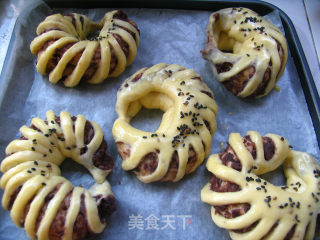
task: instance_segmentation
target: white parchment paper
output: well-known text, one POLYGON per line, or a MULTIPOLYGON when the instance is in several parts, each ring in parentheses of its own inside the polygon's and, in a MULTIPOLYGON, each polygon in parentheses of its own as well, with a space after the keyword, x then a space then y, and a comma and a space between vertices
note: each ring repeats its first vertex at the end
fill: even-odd
MULTIPOLYGON (((214 79, 209 65, 201 56, 200 52, 205 46, 206 37, 205 32, 210 12, 206 11, 135 9, 123 9, 139 26, 141 33, 141 40, 136 59, 119 78, 110 79, 99 85, 82 84, 73 89, 65 88, 62 84, 52 85, 47 78, 38 74, 35 69, 35 57, 30 53, 29 44, 35 36, 36 27, 46 16, 55 12, 77 12, 87 14, 91 19, 99 21, 109 9, 58 9, 53 11, 43 4, 34 3, 18 20, 10 47, 13 53, 7 63, 0 87, 0 159, 5 158, 5 148, 9 142, 19 136, 18 129, 25 124, 29 124, 32 117, 44 118, 46 111, 52 109, 57 114, 64 110, 74 115, 83 114, 90 120, 98 122, 102 128, 109 145, 108 151, 115 161, 115 168, 108 178, 117 200, 117 211, 113 214, 105 231, 93 239, 229 239, 227 231, 218 228, 211 220, 210 207, 200 200, 200 191, 208 181, 210 175, 203 164, 193 173, 177 183, 157 183, 143 184, 132 174, 121 170, 121 161, 111 134, 113 123, 117 116, 114 109, 117 91, 121 83, 128 77, 142 67, 149 67, 160 62, 181 64, 187 68, 192 68, 201 75, 203 79, 213 91, 219 108, 217 121, 218 129, 213 138, 211 153, 220 152, 220 143, 226 142, 231 132, 239 132, 243 135, 249 130, 258 130, 261 134, 274 133, 287 137, 294 149, 308 152, 319 159, 320 155, 314 130, 297 73, 290 52, 285 72, 279 82, 280 92, 273 91, 267 96, 260 99, 244 100, 235 97, 214 79)), ((88 189, 93 183, 93 179, 85 169, 68 160, 62 164, 63 176, 67 177, 76 185, 81 184, 88 189)), ((10 218, 10 213, 0 208, 0 239, 27 239, 23 229, 15 227, 10 218)), ((145 130, 156 130, 161 120, 162 112, 154 110, 143 110, 131 121, 135 127, 145 130)), ((283 177, 270 174, 266 178, 275 183, 283 182, 283 177)), ((268 17, 279 27, 280 21, 275 12, 268 17)))

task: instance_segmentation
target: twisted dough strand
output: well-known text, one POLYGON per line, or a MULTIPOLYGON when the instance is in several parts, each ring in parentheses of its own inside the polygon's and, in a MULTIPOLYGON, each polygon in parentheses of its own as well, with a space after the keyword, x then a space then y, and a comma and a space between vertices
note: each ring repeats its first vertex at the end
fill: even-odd
POLYGON ((37 71, 44 75, 49 73, 49 82, 56 83, 62 78, 66 87, 71 87, 75 86, 83 79, 90 83, 95 84, 100 83, 109 76, 114 77, 119 75, 124 71, 125 67, 132 63, 136 55, 139 42, 139 31, 135 23, 127 18, 127 17, 122 11, 113 11, 105 14, 104 18, 98 23, 92 22, 89 18, 84 15, 74 13, 69 15, 55 14, 47 17, 37 28, 37 36, 32 42, 30 46, 31 52, 38 57, 37 62, 37 71), (86 39, 100 29, 101 30, 98 37, 90 39, 86 39))
MULTIPOLYGON (((279 136, 272 134, 266 135, 273 140, 275 148, 273 156, 270 160, 263 159, 260 161, 253 160, 254 151, 251 144, 243 145, 249 138, 241 138, 239 134, 232 133, 229 138, 229 143, 234 152, 232 158, 238 160, 241 164, 240 170, 230 157, 226 160, 226 153, 231 150, 228 147, 223 154, 215 154, 210 157, 207 163, 208 170, 213 173, 213 180, 204 187, 201 192, 201 200, 212 205, 211 212, 213 221, 220 227, 228 229, 232 239, 244 239, 248 240, 265 239, 313 239, 317 215, 320 211, 319 195, 320 193, 320 169, 315 159, 310 155, 306 153, 289 150, 287 140, 279 136), (284 162, 284 171, 287 179, 286 186, 276 186, 258 177, 257 175, 271 171, 284 162)), ((257 151, 270 151, 265 143, 259 146, 252 136, 260 136, 255 132, 248 132, 248 135, 255 144, 257 151)))

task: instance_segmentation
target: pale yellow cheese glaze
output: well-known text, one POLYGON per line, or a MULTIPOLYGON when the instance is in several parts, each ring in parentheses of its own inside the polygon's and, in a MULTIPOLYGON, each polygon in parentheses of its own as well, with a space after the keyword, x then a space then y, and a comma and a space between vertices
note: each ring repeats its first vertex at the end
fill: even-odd
POLYGON ((275 145, 275 153, 273 157, 270 161, 265 161, 263 149, 261 143, 261 136, 256 132, 251 131, 247 133, 256 144, 257 154, 257 159, 255 160, 243 144, 243 140, 239 133, 231 133, 229 139, 229 144, 233 148, 241 163, 242 167, 241 172, 223 165, 218 154, 211 155, 207 163, 207 169, 217 177, 223 180, 237 184, 242 189, 234 192, 216 192, 211 189, 210 183, 206 184, 201 193, 201 200, 212 205, 211 212, 213 221, 219 226, 228 230, 232 239, 237 240, 243 239, 248 240, 266 239, 283 240, 293 227, 294 231, 291 239, 303 239, 312 240, 314 236, 317 216, 320 212, 320 168, 316 160, 310 155, 306 153, 294 151, 289 149, 287 140, 277 135, 271 134, 265 135, 272 139, 275 145), (232 218, 226 218, 216 212, 214 206, 234 204, 245 203, 250 204, 250 209, 242 215, 232 218), (286 179, 286 186, 276 186, 265 180, 256 176, 271 171, 283 163, 284 172, 286 179), (247 228, 253 224, 257 225, 243 233, 232 231, 247 228))
POLYGON ((57 118, 52 111, 47 111, 47 122, 37 118, 33 118, 31 123, 33 128, 24 126, 19 130, 24 138, 12 141, 6 148, 7 157, 1 162, 1 170, 4 174, 1 178, 1 187, 4 191, 2 201, 2 205, 6 210, 10 210, 10 215, 14 223, 20 227, 24 227, 27 234, 31 239, 45 240, 49 239, 49 229, 63 200, 72 190, 72 194, 65 221, 64 234, 61 238, 66 240, 72 239, 73 227, 80 210, 81 199, 81 195, 84 195, 84 199, 88 226, 93 233, 101 233, 107 224, 100 221, 96 202, 92 196, 100 195, 104 198, 112 194, 109 183, 104 179, 111 170, 103 170, 94 166, 92 159, 93 155, 99 147, 103 139, 102 131, 97 123, 91 121, 94 131, 94 136, 88 145, 86 145, 87 150, 85 154, 80 154, 81 148, 85 146, 84 141, 84 135, 86 119, 83 115, 78 115, 74 124, 71 117, 68 112, 61 112, 60 117, 60 126, 57 122, 57 118), (96 183, 88 190, 81 187, 74 187, 70 181, 60 176, 60 170, 58 166, 66 158, 71 158, 88 169, 98 183, 96 183), (36 223, 41 207, 44 205, 46 196, 59 185, 59 189, 51 200, 36 232, 36 223), (12 195, 20 188, 21 188, 13 203, 11 203, 12 195), (25 218, 24 216, 25 209, 29 204, 29 209, 25 218))
POLYGON ((201 79, 201 77, 194 70, 185 68, 175 64, 169 65, 162 63, 149 68, 143 68, 124 81, 118 92, 117 97, 116 110, 119 116, 115 122, 113 128, 113 135, 116 142, 121 142, 127 144, 130 148, 130 156, 122 161, 122 168, 125 170, 131 170, 135 169, 146 155, 153 152, 157 153, 158 161, 157 167, 153 173, 148 175, 141 175, 137 174, 140 180, 147 183, 161 180, 168 171, 171 159, 176 150, 179 158, 178 169, 173 181, 179 181, 186 173, 186 168, 188 160, 188 150, 191 145, 196 153, 196 161, 191 170, 192 173, 203 161, 206 156, 210 153, 210 148, 212 137, 216 129, 216 122, 217 106, 213 98, 213 93, 201 79), (137 114, 142 107, 162 110, 164 113, 161 124, 155 132, 146 132, 135 128, 130 125, 131 118, 137 114), (210 125, 209 130, 206 126, 205 122, 210 125), (183 131, 183 135, 178 135, 183 131))
POLYGON ((217 11, 211 14, 207 28, 207 46, 203 53, 204 58, 208 60, 212 65, 212 70, 217 80, 225 84, 232 81, 236 82, 231 88, 235 89, 235 85, 238 85, 239 90, 233 93, 238 96, 243 98, 251 96, 259 97, 267 94, 272 90, 284 71, 287 59, 287 45, 286 40, 281 31, 281 30, 253 11, 246 8, 228 8, 217 11), (226 63, 223 70, 217 70, 226 63), (243 73, 242 79, 240 80, 241 73, 243 73), (250 72, 250 66, 254 69, 250 72), (242 90, 240 85, 245 87, 242 90), (278 52, 281 51, 281 56, 278 52))
POLYGON ((89 18, 84 15, 74 13, 71 15, 64 16, 60 14, 55 14, 47 17, 37 28, 37 36, 32 42, 30 46, 31 52, 35 55, 42 51, 37 61, 37 71, 43 75, 47 74, 47 67, 50 60, 58 49, 62 48, 68 44, 74 44, 63 55, 56 66, 49 74, 49 82, 56 83, 63 78, 63 74, 66 68, 77 54, 81 54, 80 58, 71 74, 63 80, 65 86, 70 87, 74 87, 79 83, 85 72, 90 65, 97 48, 100 48, 100 57, 96 71, 87 82, 94 84, 100 83, 108 77, 114 77, 119 75, 124 71, 125 67, 132 63, 137 53, 137 48, 139 44, 139 31, 129 22, 113 17, 119 11, 112 11, 105 14, 104 18, 98 23, 92 22, 89 18), (128 47, 128 55, 126 56, 115 37, 116 35, 120 36, 128 47), (113 51, 117 59, 116 66, 112 73, 109 72, 110 68, 111 54, 113 51), (93 40, 88 40, 87 37, 91 34, 93 34, 100 29, 99 36, 93 40), (55 41, 43 51, 43 47, 49 41, 55 41), (130 34, 134 34, 135 38, 130 34))

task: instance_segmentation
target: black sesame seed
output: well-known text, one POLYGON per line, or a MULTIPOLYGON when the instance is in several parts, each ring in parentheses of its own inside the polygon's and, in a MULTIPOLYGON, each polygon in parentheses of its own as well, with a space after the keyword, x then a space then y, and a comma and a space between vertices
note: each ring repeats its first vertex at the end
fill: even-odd
POLYGON ((36 161, 33 162, 35 163, 33 164, 38 165, 38 162, 36 161))
POLYGON ((29 170, 26 172, 31 173, 33 173, 29 170))
POLYGON ((35 148, 33 147, 30 149, 33 151, 35 151, 35 148))
POLYGON ((36 168, 31 168, 32 171, 36 171, 36 168))
POLYGON ((144 139, 148 138, 146 137, 148 136, 143 136, 144 139))
POLYGON ((45 186, 46 186, 46 183, 42 182, 42 185, 45 186))

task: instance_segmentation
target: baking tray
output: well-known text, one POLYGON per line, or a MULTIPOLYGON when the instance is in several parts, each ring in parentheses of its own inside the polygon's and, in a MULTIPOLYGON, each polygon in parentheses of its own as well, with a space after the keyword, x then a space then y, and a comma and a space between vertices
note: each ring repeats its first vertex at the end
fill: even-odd
MULTIPOLYGON (((193 0, 165 0, 159 1, 137 0, 116 0, 112 1, 108 0, 93 0, 89 1, 85 0, 77 0, 77 8, 119 8, 123 7, 130 8, 148 8, 171 9, 181 9, 204 10, 216 11, 223 8, 232 7, 246 7, 252 9, 261 15, 265 15, 276 9, 279 13, 284 29, 289 48, 291 53, 301 81, 301 85, 303 89, 316 134, 319 146, 320 148, 320 99, 309 67, 299 39, 293 23, 286 13, 279 8, 270 3, 259 1, 244 1, 218 0, 214 1, 210 0, 201 1, 193 0)), ((67 8, 74 7, 74 1, 70 0, 48 0, 44 1, 52 8, 67 8)))
MULTIPOLYGON (((120 0, 114 1, 96 0, 92 1, 78 0, 76 3, 76 8, 141 8, 160 9, 199 10, 214 11, 222 8, 231 7, 247 7, 263 15, 267 14, 275 10, 279 12, 291 55, 296 68, 312 122, 317 140, 317 144, 319 147, 320 137, 320 125, 319 112, 320 100, 308 65, 295 29, 289 17, 280 9, 271 4, 259 1, 239 1, 235 2, 229 1, 143 1, 136 0, 130 1, 124 1, 120 0)), ((28 95, 28 91, 24 91, 23 87, 12 86, 12 83, 2 81, 3 75, 6 75, 6 70, 12 63, 12 58, 15 53, 12 47, 15 41, 18 41, 13 34, 12 36, 3 69, 3 74, 0 78, 0 103, 3 103, 1 96, 4 98, 12 98, 15 93, 20 100, 23 106, 24 100, 28 95), (15 89, 22 90, 18 92, 10 89, 15 89)), ((47 0, 46 3, 52 8, 74 8, 75 2, 70 0, 65 0, 61 1, 55 0, 47 0)), ((187 184, 184 180, 172 186, 168 183, 152 185, 157 189, 163 191, 167 189, 169 194, 173 194, 175 188, 179 188, 187 184)), ((130 180, 135 180, 138 188, 145 187, 145 192, 150 191, 152 186, 141 184, 136 180, 134 176, 131 176, 130 180)), ((173 239, 182 239, 182 234, 176 231, 169 234, 166 238, 173 239)), ((128 215, 122 215, 125 219, 119 222, 128 225, 128 215)), ((195 174, 203 174, 204 164, 197 170, 195 174)), ((10 130, 12 138, 17 134, 18 129, 10 130)), ((207 216, 203 216, 204 220, 211 223, 213 228, 215 226, 207 216)), ((22 118, 18 121, 22 124, 31 119, 24 119, 21 113, 22 118)), ((114 222, 116 219, 112 218, 111 228, 116 226, 118 223, 114 222)), ((201 180, 198 186, 199 191, 205 183, 201 180)), ((10 114, 10 112, 5 112, 1 111, 3 105, 0 105, 0 114, 10 114)), ((120 239, 125 239, 132 236, 125 234, 120 239)), ((198 233, 191 233, 190 238, 196 237, 198 233)), ((114 185, 116 176, 110 176, 113 178, 111 183, 114 185)), ((119 208, 127 207, 121 201, 119 208)), ((10 101, 4 101, 4 105, 9 105, 10 101)), ((224 230, 217 230, 220 232, 226 235, 224 230)), ((12 231, 15 231, 16 227, 13 225, 12 231)), ((115 196, 120 198, 123 197, 119 194, 115 196)), ((23 77, 23 73, 20 73, 19 77, 23 77)), ((122 171, 121 176, 127 174, 122 171)), ((192 196, 193 199, 200 196, 192 196)), ((210 208, 206 206, 208 213, 210 208)), ((123 229, 128 230, 127 225, 123 229)), ((209 179, 207 174, 204 178, 209 179)), ((186 181, 191 180, 188 176, 186 181)), ((22 107, 16 111, 24 109, 22 107)), ((225 136, 225 142, 228 136, 225 136)), ((166 207, 165 203, 162 207, 166 207)), ((100 235, 97 239, 101 239, 100 235)), ((199 203, 204 206, 204 203, 199 203)), ((208 231, 203 229, 201 231, 208 231)))

